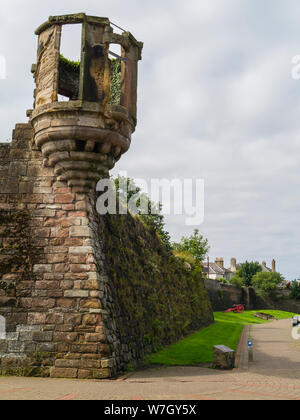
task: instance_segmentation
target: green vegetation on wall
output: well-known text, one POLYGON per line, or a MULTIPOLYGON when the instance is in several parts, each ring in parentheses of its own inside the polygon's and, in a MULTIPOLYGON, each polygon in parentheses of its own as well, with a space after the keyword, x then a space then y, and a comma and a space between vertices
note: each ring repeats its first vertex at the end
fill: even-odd
POLYGON ((111 60, 111 87, 110 100, 110 104, 114 105, 118 105, 120 104, 121 96, 121 81, 122 65, 121 60, 111 60))
POLYGON ((152 202, 147 194, 142 191, 141 188, 136 185, 133 179, 120 176, 113 180, 115 186, 118 198, 124 207, 126 207, 130 213, 138 217, 143 224, 154 233, 157 234, 161 241, 169 248, 171 248, 170 235, 168 231, 166 230, 164 216, 162 213, 162 204, 152 202))
POLYGON ((18 286, 15 280, 2 280, 6 274, 17 274, 20 281, 33 280, 32 269, 33 260, 37 254, 35 247, 31 244, 31 237, 29 229, 29 214, 24 211, 16 211, 12 212, 6 211, 0 211, 0 287, 2 294, 0 297, 0 307, 15 306, 16 302, 16 291, 18 286))
MULTIPOLYGON (((122 69, 122 65, 121 60, 117 59, 110 59, 111 69, 111 85, 110 100, 110 104, 115 105, 119 105, 121 98, 121 85, 122 69)), ((73 61, 66 58, 62 55, 60 55, 60 61, 59 61, 61 69, 61 74, 69 74, 69 79, 73 73, 73 75, 79 75, 81 61, 73 61)))
POLYGON ((300 300, 300 284, 299 280, 296 280, 292 282, 290 288, 291 292, 290 294, 290 298, 298 300, 300 300))
POLYGON ((137 359, 142 359, 145 354, 164 345, 174 342, 189 332, 196 330, 213 322, 213 315, 210 301, 205 290, 200 270, 188 268, 181 259, 175 257, 170 249, 164 245, 158 236, 149 229, 136 217, 129 215, 106 215, 100 219, 100 224, 106 261, 106 267, 110 280, 110 286, 114 304, 115 322, 121 342, 128 343, 128 347, 137 354, 137 359))
POLYGON ((65 70, 69 70, 75 72, 79 72, 80 70, 80 61, 73 61, 66 58, 61 54, 60 57, 60 61, 59 61, 61 66, 63 66, 65 70))

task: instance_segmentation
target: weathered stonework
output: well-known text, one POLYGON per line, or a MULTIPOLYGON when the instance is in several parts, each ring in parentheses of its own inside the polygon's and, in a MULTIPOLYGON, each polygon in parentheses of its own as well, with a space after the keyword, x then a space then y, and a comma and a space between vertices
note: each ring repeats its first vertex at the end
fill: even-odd
POLYGON ((131 362, 135 363, 158 346, 170 343, 190 331, 213 322, 211 306, 202 281, 169 252, 156 236, 131 216, 99 216, 96 211, 96 199, 95 184, 115 163, 129 147, 136 120, 136 78, 141 46, 128 32, 122 35, 112 34, 107 19, 75 15, 52 18, 37 31, 39 37, 38 65, 34 68, 37 86, 34 111, 29 113, 29 124, 16 124, 12 144, 0 144, 0 315, 6 319, 7 333, 6 339, 0 341, 0 374, 9 374, 80 378, 110 378, 131 362), (62 23, 84 22, 86 46, 95 47, 94 43, 116 41, 121 42, 128 65, 123 68, 123 84, 122 105, 110 106, 103 92, 107 92, 105 69, 96 85, 96 99, 89 97, 91 91, 87 84, 103 60, 83 57, 79 88, 80 99, 61 103, 56 101, 59 83, 59 39, 62 23), (89 68, 93 70, 89 76, 84 76, 89 68), (95 25, 92 33, 89 25, 95 25))
POLYGON ((36 31, 38 37, 38 52, 37 63, 32 68, 36 84, 34 110, 30 115, 33 128, 35 145, 43 152, 45 166, 54 168, 59 180, 64 181, 77 192, 84 192, 93 189, 100 178, 108 174, 108 172, 130 147, 131 135, 135 130, 136 123, 137 83, 137 70, 143 45, 126 31, 121 35, 115 34, 108 18, 98 18, 80 14, 52 17, 36 31), (77 66, 60 56, 60 49, 62 26, 71 23, 82 24, 81 62, 77 66), (122 55, 119 59, 121 72, 119 90, 120 103, 112 105, 110 99, 114 82, 113 63, 109 56, 109 48, 111 44, 119 44, 122 49, 122 55), (69 95, 70 102, 58 102, 58 94, 69 95))

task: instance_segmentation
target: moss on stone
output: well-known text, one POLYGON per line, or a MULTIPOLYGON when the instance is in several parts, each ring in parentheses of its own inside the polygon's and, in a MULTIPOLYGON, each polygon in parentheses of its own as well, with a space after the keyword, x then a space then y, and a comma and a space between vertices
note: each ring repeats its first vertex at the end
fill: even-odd
POLYGON ((121 77, 122 67, 121 60, 111 60, 111 87, 110 100, 110 104, 114 105, 118 105, 120 104, 121 96, 121 77))
POLYGON ((110 286, 114 307, 113 312, 118 338, 122 344, 127 343, 130 351, 136 354, 136 358, 141 360, 145 354, 177 340, 192 331, 196 330, 213 322, 213 315, 210 301, 206 292, 200 270, 187 267, 184 261, 175 257, 172 253, 160 240, 156 234, 148 230, 138 219, 128 215, 107 215, 100 219, 101 230, 100 234, 103 241, 106 260, 106 267, 110 280, 110 286))
MULTIPOLYGON (((115 105, 119 105, 121 98, 121 81, 122 65, 121 60, 117 59, 110 59, 111 71, 111 83, 110 100, 110 104, 115 105)), ((79 74, 81 61, 73 61, 66 58, 62 55, 60 55, 59 63, 60 65, 60 73, 66 72, 68 73, 79 74)))
POLYGON ((4 293, 2 305, 6 307, 11 305, 11 303, 17 304, 14 299, 17 295, 18 283, 24 281, 32 280, 34 277, 32 268, 37 255, 37 251, 32 242, 32 237, 29 224, 30 216, 28 212, 24 211, 8 211, 0 210, 0 290, 4 293), (8 274, 13 275, 12 279, 3 277, 8 274))

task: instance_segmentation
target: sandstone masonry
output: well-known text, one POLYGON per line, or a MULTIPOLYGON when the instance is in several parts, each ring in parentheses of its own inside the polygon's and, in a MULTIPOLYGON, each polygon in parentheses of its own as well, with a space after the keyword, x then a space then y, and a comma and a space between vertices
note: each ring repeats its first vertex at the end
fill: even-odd
POLYGON ((131 216, 99 216, 96 212, 96 182, 109 171, 129 148, 136 121, 137 64, 142 47, 129 32, 119 35, 113 33, 108 19, 91 17, 79 14, 51 18, 36 31, 39 36, 37 64, 33 68, 36 84, 34 111, 28 111, 29 124, 16 124, 11 144, 0 144, 0 314, 6 321, 6 339, 0 339, 0 374, 8 374, 100 379, 114 376, 130 363, 136 363, 159 345, 167 344, 196 328, 207 325, 213 321, 212 309, 202 281, 192 273, 166 249, 156 236, 131 216), (83 26, 82 59, 80 65, 80 76, 74 76, 73 69, 65 68, 62 79, 59 49, 62 25, 80 22, 83 26), (110 42, 122 45, 122 76, 120 104, 110 105, 111 76, 108 55, 110 42), (70 102, 57 102, 59 92, 70 95, 70 102), (62 81, 69 70, 73 83, 67 87, 62 81))

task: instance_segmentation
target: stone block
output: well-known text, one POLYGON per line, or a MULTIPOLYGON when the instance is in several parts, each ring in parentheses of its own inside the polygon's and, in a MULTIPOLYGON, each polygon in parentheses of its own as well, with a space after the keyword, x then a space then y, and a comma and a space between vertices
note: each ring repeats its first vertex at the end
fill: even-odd
POLYGON ((28 316, 28 323, 31 325, 41 325, 45 324, 46 320, 46 314, 44 313, 29 313, 28 316))
POLYGON ((214 359, 213 366, 216 368, 220 369, 229 370, 234 368, 235 358, 235 351, 223 345, 218 345, 220 346, 214 346, 214 359))
POLYGON ((81 363, 80 367, 84 369, 94 368, 95 369, 100 369, 101 367, 101 361, 99 360, 88 359, 84 359, 79 363, 81 363))
POLYGON ((93 375, 91 371, 92 370, 88 370, 80 369, 78 371, 78 379, 93 379, 93 375))
POLYGON ((104 359, 102 360, 101 361, 101 367, 105 369, 106 368, 113 368, 115 364, 115 363, 114 359, 104 359))
POLYGON ((107 379, 111 377, 111 369, 94 369, 93 372, 93 378, 96 379, 107 379))
POLYGON ((70 229, 70 236, 73 237, 84 237, 88 238, 91 237, 91 231, 89 227, 90 226, 72 226, 70 229))
POLYGON ((77 378, 78 373, 78 369, 70 368, 56 368, 56 367, 50 369, 50 377, 53 378, 77 378))
POLYGON ((33 268, 34 273, 38 273, 36 274, 51 272, 52 270, 52 265, 50 264, 35 264, 33 268))
POLYGON ((33 340, 39 342, 51 342, 53 339, 53 332, 34 332, 33 335, 33 340))
POLYGON ((72 289, 74 290, 68 290, 64 292, 64 297, 67 298, 87 298, 89 296, 89 292, 84 290, 72 289))
POLYGON ((68 194, 57 194, 55 198, 55 202, 59 204, 63 204, 72 203, 74 201, 75 195, 71 193, 66 193, 68 194))
POLYGON ((57 350, 57 345, 54 343, 38 343, 36 347, 36 351, 39 352, 51 353, 55 353, 57 350))
POLYGON ((0 353, 5 353, 7 352, 8 344, 7 340, 0 340, 0 353))
POLYGON ((72 347, 72 352, 77 353, 89 353, 96 354, 98 350, 98 345, 96 344, 73 344, 72 347))
POLYGON ((55 362, 55 367, 60 368, 79 368, 81 364, 81 361, 77 359, 73 360, 69 359, 57 359, 55 362))
POLYGON ((8 353, 22 353, 24 350, 24 343, 23 343, 20 341, 8 341, 8 353))
POLYGON ((48 324, 52 324, 59 325, 63 324, 64 320, 64 318, 63 314, 56 313, 53 313, 49 314, 45 314, 46 316, 46 323, 48 324))
POLYGON ((63 332, 57 332, 55 333, 53 338, 55 342, 59 342, 72 343, 76 341, 77 339, 78 334, 77 333, 63 332))

